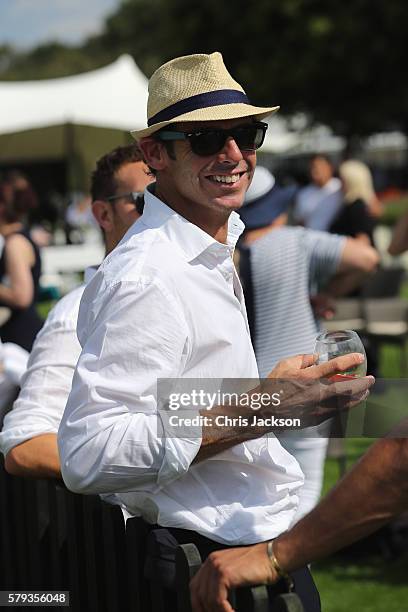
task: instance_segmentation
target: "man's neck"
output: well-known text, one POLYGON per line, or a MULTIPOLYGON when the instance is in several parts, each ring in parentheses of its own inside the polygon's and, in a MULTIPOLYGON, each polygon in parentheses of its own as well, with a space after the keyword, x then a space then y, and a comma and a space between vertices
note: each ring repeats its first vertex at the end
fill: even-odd
POLYGON ((105 233, 105 252, 104 257, 105 257, 111 253, 109 252, 112 252, 116 245, 113 242, 113 240, 110 240, 108 236, 107 237, 105 233))
POLYGON ((321 189, 325 188, 329 183, 331 181, 333 177, 330 177, 328 180, 323 183, 315 183, 318 188, 321 189))
POLYGON ((170 208, 190 222, 195 225, 208 234, 217 241, 226 245, 228 234, 228 222, 231 211, 219 211, 204 207, 200 209, 192 206, 188 201, 181 200, 176 203, 171 198, 167 196, 165 190, 159 189, 156 184, 154 195, 163 202, 170 208))

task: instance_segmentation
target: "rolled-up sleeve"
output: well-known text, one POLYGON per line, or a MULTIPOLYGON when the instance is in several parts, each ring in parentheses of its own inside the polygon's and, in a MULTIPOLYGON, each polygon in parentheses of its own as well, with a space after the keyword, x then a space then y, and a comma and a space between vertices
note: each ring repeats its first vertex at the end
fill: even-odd
POLYGON ((5 455, 14 447, 30 439, 43 434, 52 433, 57 433, 59 425, 70 390, 74 371, 80 352, 80 346, 76 334, 75 320, 64 324, 60 322, 46 323, 35 342, 27 364, 27 370, 22 380, 20 393, 11 410, 4 418, 3 429, 0 435, 0 449, 5 455))
POLYGON ((122 281, 104 290, 101 305, 93 320, 89 316, 81 332, 81 304, 79 334, 83 348, 76 370, 71 391, 60 427, 58 436, 63 478, 71 490, 84 493, 98 493, 136 491, 154 492, 185 473, 199 450, 202 438, 186 439, 166 439, 158 409, 157 396, 157 379, 177 377, 184 367, 188 354, 188 333, 181 306, 173 295, 157 281, 141 278, 136 281, 122 281))

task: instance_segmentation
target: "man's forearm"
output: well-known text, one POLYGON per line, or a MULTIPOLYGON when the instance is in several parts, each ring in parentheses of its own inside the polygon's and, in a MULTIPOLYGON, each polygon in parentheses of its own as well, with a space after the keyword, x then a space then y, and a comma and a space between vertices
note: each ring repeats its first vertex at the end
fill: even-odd
POLYGON ((57 435, 51 433, 37 436, 16 446, 7 453, 5 460, 5 468, 9 473, 17 476, 43 478, 61 478, 60 464, 57 445, 57 435))
MULTIPOLYGON (((321 379, 316 378, 312 379, 295 380, 283 370, 282 378, 274 377, 263 379, 260 385, 245 394, 245 403, 240 402, 234 406, 218 406, 208 411, 204 410, 199 414, 207 420, 203 423, 201 447, 194 459, 195 463, 204 460, 240 443, 261 437, 269 432, 280 433, 289 428, 303 429, 311 426, 315 426, 349 408, 361 401, 374 380, 358 378, 339 383, 329 382, 321 385, 321 379), (260 404, 261 396, 265 403, 260 404)), ((331 375, 345 369, 345 362, 334 360, 315 366, 315 372, 324 378, 327 374, 331 375)), ((350 359, 355 363, 361 363, 362 356, 358 354, 345 355, 348 364, 350 359)), ((296 360, 301 356, 290 358, 296 360)))
POLYGON ((245 419, 252 419, 254 413, 247 409, 244 411, 234 407, 227 407, 219 406, 202 416, 207 416, 211 414, 212 425, 204 425, 202 429, 202 440, 200 449, 192 463, 197 463, 222 452, 233 446, 261 436, 267 431, 266 428, 253 428, 247 425, 241 425, 238 423, 245 423, 245 419), (227 425, 216 424, 221 416, 225 423, 231 423, 227 425))
POLYGON ((396 225, 393 233, 391 242, 388 248, 388 251, 391 255, 396 256, 401 254, 408 249, 408 213, 405 213, 399 220, 396 225))
MULTIPOLYGON (((261 437, 267 433, 279 431, 283 432, 284 426, 270 424, 274 417, 294 417, 297 413, 297 401, 300 402, 299 394, 292 398, 293 393, 289 391, 290 382, 271 378, 263 381, 260 386, 253 389, 245 394, 245 405, 237 405, 233 406, 227 405, 214 407, 210 410, 204 410, 199 413, 210 422, 202 426, 202 440, 200 449, 195 458, 194 463, 202 461, 222 452, 233 446, 261 437), (281 391, 285 397, 278 405, 269 405, 261 409, 250 408, 252 400, 259 399, 260 394, 271 401, 273 396, 279 396, 281 391)), ((315 383, 316 388, 319 383, 315 383)))
POLYGON ((373 532, 407 508, 408 499, 408 439, 383 439, 374 444, 354 467, 318 505, 310 514, 305 517, 290 530, 277 538, 274 543, 274 551, 279 562, 284 569, 290 571, 327 555, 373 532))
POLYGON ((364 281, 368 274, 367 272, 359 271, 348 271, 350 272, 337 273, 323 291, 323 292, 333 298, 338 298, 348 294, 361 286, 361 283, 364 281))

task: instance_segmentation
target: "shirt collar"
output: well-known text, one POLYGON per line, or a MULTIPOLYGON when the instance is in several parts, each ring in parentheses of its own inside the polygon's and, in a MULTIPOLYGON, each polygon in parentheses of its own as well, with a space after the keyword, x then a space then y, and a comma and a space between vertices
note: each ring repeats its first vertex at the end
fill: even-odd
POLYGON ((232 256, 236 244, 245 227, 238 214, 233 211, 229 218, 228 223, 227 244, 220 243, 200 228, 187 220, 168 206, 152 193, 151 189, 147 188, 144 194, 145 204, 143 214, 141 218, 144 225, 150 228, 161 227, 171 240, 175 241, 185 254, 187 261, 191 261, 195 259, 205 251, 213 252, 225 256, 232 256))
POLYGON ((96 273, 98 269, 98 266, 90 266, 86 268, 84 272, 84 280, 85 284, 88 284, 92 279, 96 273))

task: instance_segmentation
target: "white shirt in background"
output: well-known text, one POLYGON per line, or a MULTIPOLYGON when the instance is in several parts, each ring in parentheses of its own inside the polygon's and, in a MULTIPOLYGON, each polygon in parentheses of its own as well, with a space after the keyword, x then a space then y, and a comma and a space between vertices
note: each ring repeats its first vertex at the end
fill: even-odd
MULTIPOLYGON (((35 340, 21 384, 21 391, 11 410, 4 418, 3 430, 0 434, 0 450, 5 455, 15 446, 36 436, 48 433, 57 433, 59 425, 71 387, 73 374, 81 349, 76 333, 79 304, 85 285, 81 285, 62 298, 50 312, 44 325, 35 340)), ((85 283, 96 273, 96 268, 88 268, 85 272, 85 283)))
POLYGON ((0 338, 0 428, 4 416, 11 406, 11 404, 20 386, 21 379, 26 369, 29 355, 27 351, 18 345, 13 343, 2 343, 0 338))
POLYGON ((234 212, 229 219, 228 244, 221 244, 179 215, 147 191, 144 214, 128 232, 118 247, 105 260, 84 292, 79 312, 78 336, 83 348, 74 377, 72 389, 59 431, 59 445, 63 477, 70 489, 87 493, 115 492, 130 513, 141 515, 151 523, 194 530, 216 541, 231 544, 247 544, 272 538, 287 529, 296 511, 298 501, 297 492, 303 481, 303 476, 295 459, 284 450, 272 434, 233 447, 202 462, 192 463, 200 448, 202 438, 160 437, 156 387, 157 378, 196 378, 198 387, 201 379, 257 378, 258 372, 250 338, 241 286, 232 261, 233 249, 244 225, 234 212))

